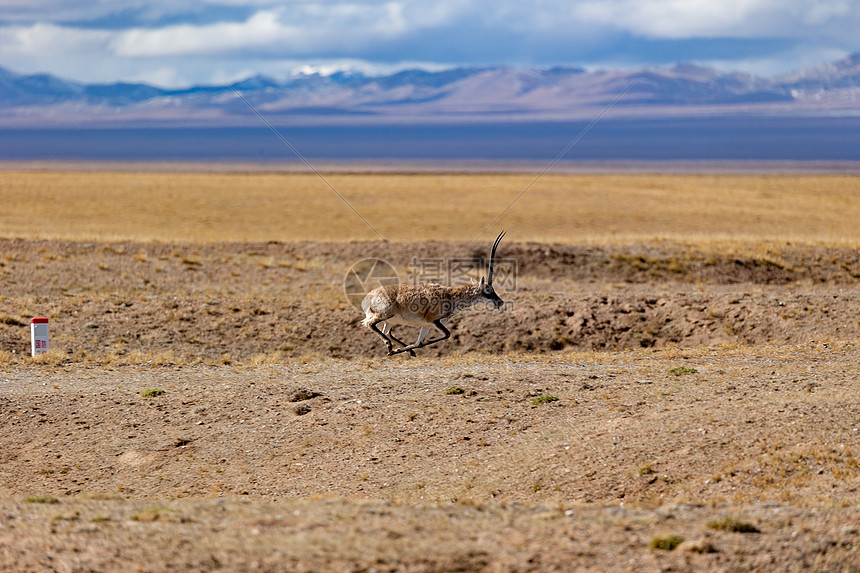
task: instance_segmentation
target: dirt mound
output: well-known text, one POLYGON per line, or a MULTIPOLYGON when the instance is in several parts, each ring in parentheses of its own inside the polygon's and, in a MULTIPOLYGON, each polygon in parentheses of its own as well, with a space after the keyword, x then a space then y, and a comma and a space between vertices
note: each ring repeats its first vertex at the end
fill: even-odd
POLYGON ((471 313, 462 317, 459 341, 462 346, 481 348, 474 338, 482 338, 496 349, 541 352, 559 350, 620 350, 644 347, 690 347, 729 344, 795 343, 824 338, 851 339, 860 335, 860 321, 845 319, 858 304, 857 294, 803 293, 793 294, 729 292, 657 292, 608 295, 560 296, 539 305, 522 304, 509 313, 499 315, 471 313))
MULTIPOLYGON (((88 243, 0 240, 0 282, 5 296, 0 300, 0 350, 27 352, 30 316, 49 315, 54 342, 75 356, 169 355, 210 360, 245 360, 259 354, 307 355, 347 358, 379 355, 384 347, 375 335, 360 326, 361 313, 350 304, 344 293, 343 280, 352 263, 370 255, 391 262, 408 281, 409 266, 415 259, 457 261, 480 272, 486 245, 450 244, 282 244, 274 243, 205 245, 130 243, 88 243)), ((430 355, 471 352, 602 350, 731 343, 795 343, 826 338, 853 338, 860 334, 860 324, 855 316, 860 278, 860 254, 850 249, 800 247, 764 252, 760 257, 710 254, 679 247, 590 247, 527 245, 505 244, 502 256, 516 263, 515 280, 499 291, 509 304, 504 311, 469 310, 451 319, 453 339, 422 351, 430 355)), ((409 340, 418 334, 404 329, 398 333, 409 340)))

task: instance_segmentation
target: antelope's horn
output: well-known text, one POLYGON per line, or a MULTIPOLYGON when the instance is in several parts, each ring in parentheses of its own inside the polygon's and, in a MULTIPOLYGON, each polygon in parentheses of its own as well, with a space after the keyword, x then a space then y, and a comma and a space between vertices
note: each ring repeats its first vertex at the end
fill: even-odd
POLYGON ((494 269, 494 261, 497 247, 505 234, 504 229, 498 236, 494 243, 491 251, 491 255, 489 263, 487 282, 487 286, 492 286, 493 275, 494 269))

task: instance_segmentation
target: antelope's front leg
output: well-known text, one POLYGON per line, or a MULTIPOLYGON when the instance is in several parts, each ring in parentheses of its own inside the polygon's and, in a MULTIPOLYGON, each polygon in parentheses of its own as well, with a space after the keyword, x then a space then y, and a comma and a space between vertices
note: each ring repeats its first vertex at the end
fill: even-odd
POLYGON ((413 356, 415 356, 413 349, 421 347, 423 341, 426 337, 430 329, 426 327, 422 327, 420 330, 418 340, 413 345, 405 346, 393 352, 396 353, 408 351, 413 356))
POLYGON ((393 348, 392 342, 387 335, 382 332, 377 326, 378 323, 383 321, 376 321, 369 324, 368 327, 382 337, 386 344, 389 356, 393 354, 392 348, 393 348))

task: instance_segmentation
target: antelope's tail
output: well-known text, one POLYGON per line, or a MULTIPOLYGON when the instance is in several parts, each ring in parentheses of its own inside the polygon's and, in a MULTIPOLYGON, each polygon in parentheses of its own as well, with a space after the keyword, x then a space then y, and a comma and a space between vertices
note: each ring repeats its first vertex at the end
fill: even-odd
POLYGON ((374 313, 370 309, 371 302, 370 300, 371 296, 366 296, 361 303, 362 310, 365 314, 365 318, 361 322, 362 325, 367 328, 370 328, 370 324, 374 317, 374 313))

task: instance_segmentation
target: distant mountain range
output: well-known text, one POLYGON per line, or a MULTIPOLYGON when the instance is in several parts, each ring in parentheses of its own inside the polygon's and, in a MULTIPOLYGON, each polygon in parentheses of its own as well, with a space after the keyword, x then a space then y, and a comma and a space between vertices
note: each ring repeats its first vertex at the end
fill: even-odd
POLYGON ((381 77, 345 72, 328 75, 300 75, 279 79, 259 75, 233 84, 195 86, 183 89, 167 89, 136 83, 84 84, 45 74, 22 75, 0 68, 0 125, 7 127, 157 125, 213 126, 258 125, 259 120, 233 89, 270 121, 309 125, 396 124, 415 122, 487 122, 580 120, 593 117, 629 85, 630 89, 611 112, 617 117, 644 118, 762 114, 795 117, 860 115, 860 52, 839 61, 770 79, 740 72, 723 72, 693 64, 679 64, 671 68, 646 68, 629 71, 592 71, 571 67, 540 69, 509 67, 471 67, 440 71, 408 70, 381 77))

